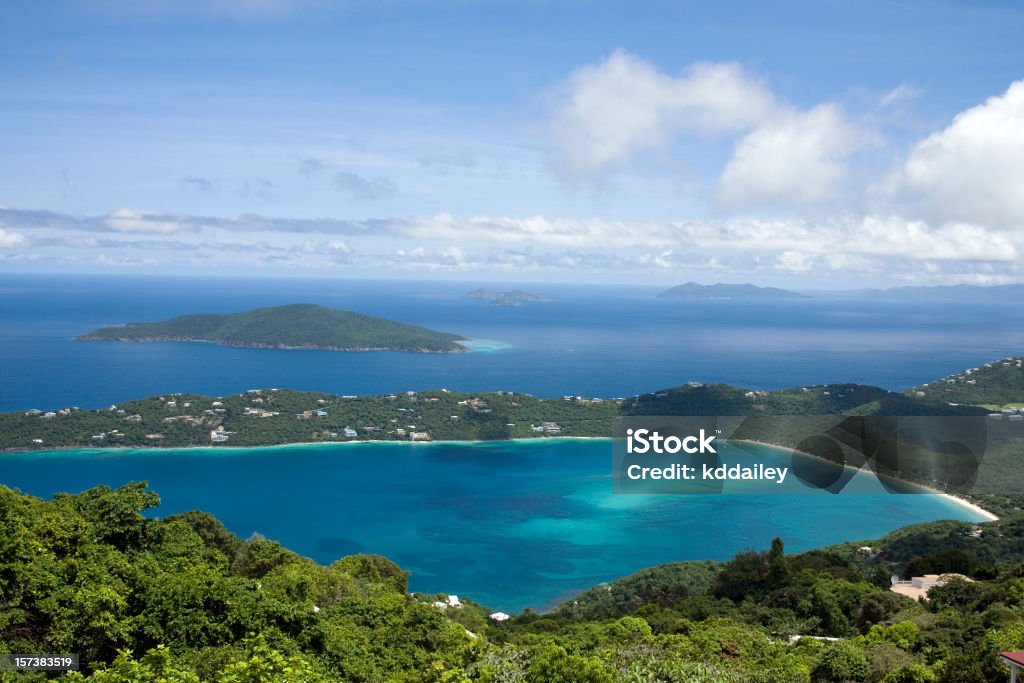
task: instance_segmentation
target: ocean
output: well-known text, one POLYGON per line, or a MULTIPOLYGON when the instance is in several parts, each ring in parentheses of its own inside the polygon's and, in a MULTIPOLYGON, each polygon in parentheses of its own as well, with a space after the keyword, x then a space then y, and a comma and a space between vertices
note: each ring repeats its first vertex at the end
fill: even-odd
MULTIPOLYGON (((696 381, 723 382, 760 390, 852 381, 899 390, 1014 353, 1024 347, 1024 305, 1014 301, 979 304, 817 298, 791 301, 672 301, 655 298, 659 287, 515 285, 553 300, 498 308, 462 295, 488 283, 8 275, 0 275, 0 410, 92 408, 150 395, 185 391, 219 395, 275 387, 361 395, 444 388, 468 391, 510 390, 548 397, 569 394, 613 398, 696 381), (465 354, 359 353, 226 348, 209 344, 75 342, 74 336, 104 325, 303 302, 349 309, 464 335, 480 350, 465 354)), ((243 538, 257 531, 323 563, 353 552, 382 553, 412 571, 412 590, 461 593, 497 609, 542 608, 591 585, 658 563, 686 559, 724 559, 745 548, 763 548, 777 535, 794 551, 846 540, 873 538, 905 524, 942 518, 975 519, 970 512, 932 495, 800 495, 638 496, 610 494, 610 447, 603 441, 558 441, 536 443, 301 446, 250 450, 119 452, 73 451, 0 456, 0 482, 40 496, 146 479, 163 498, 158 516, 192 508, 211 511, 243 538)))
POLYGON ((500 308, 462 296, 483 283, 260 279, 189 279, 2 275, 0 283, 0 411, 101 406, 160 393, 189 392, 223 395, 253 388, 279 387, 347 394, 372 394, 444 388, 472 391, 511 390, 547 397, 569 394, 607 398, 630 395, 695 381, 720 382, 766 390, 813 384, 852 382, 902 389, 1024 349, 1024 304, 1012 301, 982 304, 824 299, 760 301, 677 301, 657 299, 658 287, 523 285, 526 289, 554 300, 500 308), (74 336, 105 325, 203 312, 229 312, 290 303, 314 303, 378 315, 483 340, 483 347, 500 349, 463 354, 370 353, 226 348, 210 344, 75 342, 74 336))

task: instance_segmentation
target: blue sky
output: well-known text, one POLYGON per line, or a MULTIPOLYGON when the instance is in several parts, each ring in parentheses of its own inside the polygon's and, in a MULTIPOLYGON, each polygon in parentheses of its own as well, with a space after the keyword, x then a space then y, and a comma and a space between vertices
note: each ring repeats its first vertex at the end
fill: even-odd
POLYGON ((0 32, 0 267, 7 272, 210 272, 278 275, 673 283, 739 281, 799 287, 1016 282, 1024 280, 1024 61, 1024 9, 1018 3, 878 2, 330 2, 313 0, 43 1, 8 7, 0 32))

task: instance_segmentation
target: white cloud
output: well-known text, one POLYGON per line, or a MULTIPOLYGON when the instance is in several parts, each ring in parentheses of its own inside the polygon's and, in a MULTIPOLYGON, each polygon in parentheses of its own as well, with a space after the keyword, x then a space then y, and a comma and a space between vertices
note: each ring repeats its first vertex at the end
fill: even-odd
POLYGON ((27 242, 26 238, 22 234, 14 232, 10 232, 0 227, 0 248, 21 246, 27 242))
POLYGON ((772 93, 760 83, 749 77, 737 63, 697 63, 680 77, 664 74, 642 59, 620 50, 595 66, 584 66, 569 77, 553 113, 552 130, 561 152, 559 165, 574 176, 598 175, 625 164, 638 152, 663 147, 682 131, 715 134, 746 129, 772 114, 778 106, 772 93))
POLYGON ((724 206, 731 208, 781 204, 787 206, 819 203, 836 198, 846 176, 846 157, 872 137, 847 122, 838 106, 824 103, 806 112, 790 112, 760 126, 737 143, 734 154, 723 171, 718 190, 718 200, 724 206))
POLYGON ((570 76, 554 109, 551 124, 559 155, 556 166, 574 178, 600 179, 612 172, 625 168, 645 152, 664 156, 675 150, 678 141, 703 136, 739 136, 732 156, 722 171, 716 195, 720 208, 735 209, 766 205, 797 207, 835 199, 847 178, 847 161, 853 151, 877 139, 866 127, 852 125, 837 103, 823 103, 804 112, 782 101, 762 83, 748 74, 736 63, 697 63, 681 76, 665 74, 646 61, 621 50, 595 65, 581 68, 570 76))
POLYGON ((913 85, 903 83, 884 94, 879 99, 879 105, 882 107, 889 107, 898 104, 914 100, 921 96, 921 90, 913 85))
POLYGON ((958 114, 947 128, 928 137, 916 144, 901 167, 880 190, 883 197, 935 222, 957 221, 1018 229, 1024 226, 1024 92, 1024 81, 1017 81, 1001 96, 989 98, 986 102, 958 114))
POLYGON ((112 211, 105 217, 104 222, 108 227, 117 232, 131 233, 168 234, 178 232, 188 227, 186 223, 175 219, 168 214, 124 208, 112 211))

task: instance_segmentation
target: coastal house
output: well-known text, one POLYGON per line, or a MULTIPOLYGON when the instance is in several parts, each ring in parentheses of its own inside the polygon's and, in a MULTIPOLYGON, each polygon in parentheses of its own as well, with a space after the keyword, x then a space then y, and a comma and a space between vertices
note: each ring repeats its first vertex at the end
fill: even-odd
POLYGON ((430 441, 431 439, 429 432, 410 432, 410 441, 430 441))
POLYGON ((909 580, 901 580, 896 576, 892 576, 890 590, 895 593, 909 597, 917 601, 926 601, 928 592, 936 586, 941 586, 954 579, 959 579, 969 582, 974 582, 970 578, 960 574, 949 573, 941 575, 927 574, 923 576, 913 577, 909 580))
POLYGON ((501 622, 507 621, 510 617, 507 613, 501 612, 490 613, 489 617, 492 621, 501 622))
POLYGON ((345 427, 343 431, 344 436, 348 438, 352 438, 357 436, 357 431, 350 427, 345 427))
POLYGON ((463 606, 460 600, 458 595, 448 595, 447 602, 448 606, 456 608, 460 608, 463 606))
POLYGON ((47 412, 42 415, 41 417, 45 419, 52 419, 56 417, 56 413, 51 411, 52 412, 47 412))

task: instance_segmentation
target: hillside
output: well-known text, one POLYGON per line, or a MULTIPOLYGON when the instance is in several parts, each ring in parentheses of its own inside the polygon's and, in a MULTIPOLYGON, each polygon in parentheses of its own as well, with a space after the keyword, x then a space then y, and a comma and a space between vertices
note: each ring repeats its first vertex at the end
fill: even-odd
POLYGON ((693 282, 689 282, 661 292, 657 297, 668 299, 805 299, 805 295, 790 291, 771 287, 760 287, 749 284, 729 284, 719 283, 712 285, 703 285, 693 282))
POLYGON ((1008 357, 954 374, 913 388, 906 393, 917 398, 937 400, 963 404, 997 406, 1011 404, 1024 403, 1024 357, 1008 357))
MULTIPOLYGON (((782 539, 765 539, 770 549, 745 551, 727 562, 684 562, 654 567, 585 592, 547 614, 493 615, 464 595, 451 607, 448 595, 408 593, 408 572, 379 555, 351 555, 322 566, 258 535, 242 541, 213 516, 198 510, 155 518, 159 497, 142 482, 113 489, 104 486, 44 501, 0 485, 0 523, 4 530, 0 559, 4 606, 0 643, 6 652, 76 652, 83 669, 60 680, 100 683, 324 683, 328 681, 429 683, 566 682, 820 683, 857 682, 984 683, 1007 680, 996 653, 1024 645, 1024 612, 1019 565, 1024 527, 1020 516, 979 526, 960 522, 936 522, 903 528, 883 538, 787 555, 782 539), (923 604, 889 591, 889 575, 961 573, 974 581, 955 580, 931 591, 923 604)), ((55 676, 40 672, 13 674, 3 680, 44 681, 55 676)))
POLYGON ((295 304, 277 307, 261 308, 234 314, 205 314, 181 316, 162 322, 138 322, 102 328, 77 337, 80 341, 206 341, 230 346, 293 349, 319 349, 349 351, 394 350, 424 352, 463 352, 468 349, 456 343, 464 337, 368 315, 309 304, 295 304))
MULTIPOLYGON (((563 436, 611 437, 618 417, 643 415, 716 416, 928 415, 984 415, 988 411, 970 406, 954 406, 859 385, 829 385, 768 392, 696 383, 624 399, 573 397, 541 399, 519 392, 480 392, 422 391, 380 396, 340 396, 326 393, 265 389, 222 397, 182 394, 148 397, 97 410, 69 408, 0 414, 0 449, 45 449, 61 447, 169 447, 217 445, 246 446, 361 440, 485 440, 563 436)), ((795 447, 814 422, 767 420, 752 423, 744 437, 795 447)))

